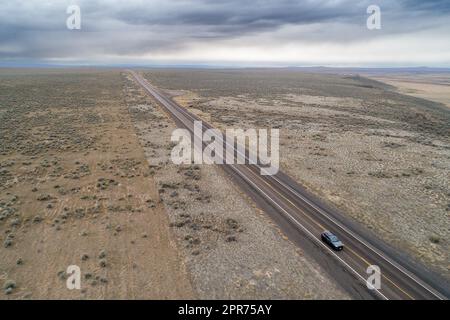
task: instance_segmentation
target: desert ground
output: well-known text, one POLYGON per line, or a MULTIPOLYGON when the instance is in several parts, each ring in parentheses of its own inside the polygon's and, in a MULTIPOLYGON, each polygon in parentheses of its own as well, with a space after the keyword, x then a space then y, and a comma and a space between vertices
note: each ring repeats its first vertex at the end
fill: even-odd
POLYGON ((157 299, 196 298, 186 268, 169 231, 165 207, 158 202, 158 192, 143 151, 139 144, 122 92, 122 75, 118 72, 43 70, 25 71, 1 70, 0 75, 0 130, 2 139, 0 145, 0 279, 3 299, 121 299, 126 298, 157 299), (81 290, 68 290, 66 284, 66 270, 69 265, 79 265, 82 275, 81 290))
MULTIPOLYGON (((367 228, 374 234, 439 274, 449 278, 450 196, 450 111, 439 97, 430 100, 403 94, 393 86, 358 75, 316 74, 287 69, 273 70, 195 70, 153 69, 145 72, 146 78, 173 96, 176 101, 218 128, 280 128, 280 149, 281 169, 289 174, 316 194, 367 228)), ((428 92, 423 97, 429 98, 436 95, 424 85, 423 90, 428 92)), ((450 78, 449 74, 441 76, 446 84, 450 78)))
POLYGON ((404 74, 395 74, 376 75, 378 76, 368 75, 372 79, 380 81, 393 86, 401 93, 437 102, 445 105, 450 109, 450 78, 448 74, 412 74, 408 73, 404 74))
POLYGON ((171 133, 176 128, 175 124, 129 75, 126 87, 127 104, 138 135, 157 183, 160 200, 164 204, 170 221, 169 225, 184 257, 193 287, 199 298, 204 299, 343 299, 350 297, 337 287, 317 263, 308 257, 296 246, 290 242, 262 211, 257 208, 250 199, 240 192, 219 167, 211 165, 174 165, 169 158, 173 144, 170 140, 171 133))
POLYGON ((175 166, 169 160, 171 145, 170 136, 175 124, 150 97, 122 70, 62 69, 1 69, 0 74, 0 275, 1 299, 137 299, 256 298, 345 299, 349 297, 317 264, 291 243, 251 201, 238 191, 219 168, 212 166, 175 166), (81 290, 68 290, 66 268, 71 265, 79 265, 82 275, 81 290))

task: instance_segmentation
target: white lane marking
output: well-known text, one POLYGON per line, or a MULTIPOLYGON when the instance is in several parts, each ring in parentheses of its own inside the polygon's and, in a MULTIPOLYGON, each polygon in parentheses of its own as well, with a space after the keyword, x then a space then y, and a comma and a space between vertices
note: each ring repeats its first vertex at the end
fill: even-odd
MULTIPOLYGON (((305 227, 300 223, 288 212, 282 207, 266 193, 260 188, 245 174, 239 169, 233 165, 231 165, 234 171, 239 175, 248 183, 249 183, 269 200, 281 210, 297 225, 307 233, 312 239, 318 243, 323 247, 329 252, 345 266, 350 270, 360 279, 366 284, 366 279, 362 276, 354 269, 347 263, 329 248, 318 239, 305 227)), ((387 300, 389 299, 384 295, 377 289, 374 290, 384 299, 387 300)), ((186 125, 183 120, 179 117, 175 115, 180 121, 186 125)))
POLYGON ((393 261, 385 256, 375 248, 371 245, 367 243, 333 218, 326 213, 294 190, 275 177, 272 177, 279 183, 282 185, 313 208, 335 224, 362 244, 370 250, 377 254, 381 258, 383 259, 401 272, 407 276, 412 280, 425 289, 430 293, 439 299, 443 299, 440 294, 436 293, 421 281, 422 280, 417 279, 401 266, 397 262, 393 261))
MULTIPOLYGON (((282 207, 267 194, 252 181, 243 173, 238 168, 234 168, 238 173, 242 177, 255 188, 267 198, 287 215, 291 220, 305 231, 311 238, 322 246, 344 265, 360 278, 365 285, 367 283, 366 279, 362 276, 347 263, 321 241, 311 232, 294 218, 291 214, 282 207)), ((380 296, 386 300, 390 300, 386 296, 382 294, 379 290, 375 288, 374 291, 376 291, 380 296)), ((230 165, 233 167, 235 165, 230 165)))
MULTIPOLYGON (((345 227, 332 217, 331 217, 325 212, 289 186, 280 180, 275 176, 269 176, 269 179, 274 179, 281 185, 287 189, 293 194, 302 200, 307 204, 325 217, 351 236, 356 240, 390 264, 399 271, 406 275, 408 277, 430 293, 439 299, 443 299, 440 295, 434 292, 419 280, 414 277, 407 271, 402 267, 395 262, 391 260, 385 256, 371 245, 367 243, 358 236, 345 227)), ((186 116, 190 116, 191 120, 197 120, 188 114, 178 111, 178 112, 186 116)), ((247 155, 243 154, 237 149, 236 150, 237 153, 247 158, 247 155)), ((259 169, 262 171, 266 171, 265 168, 255 165, 259 169)), ((227 145, 229 145, 228 142, 221 140, 227 145)), ((164 101, 168 101, 165 98, 164 101)))
MULTIPOLYGON (((350 235, 356 240, 390 264, 436 297, 442 300, 443 298, 438 294, 432 291, 430 288, 414 277, 402 267, 395 262, 386 257, 376 249, 342 225, 332 217, 331 217, 325 212, 289 186, 282 182, 275 176, 270 176, 293 194, 302 200, 307 204, 350 235)), ((139 80, 140 76, 136 76, 134 72, 132 72, 135 77, 138 81, 143 86, 162 103, 166 108, 168 104, 172 107, 168 109, 175 109, 176 112, 190 118, 195 121, 197 120, 187 112, 181 112, 175 108, 177 106, 172 105, 172 101, 160 95, 154 87, 148 83, 144 83, 145 79, 139 80)), ((237 153, 247 158, 247 156, 236 149, 237 153)), ((266 171, 265 168, 255 165, 262 171, 266 171)), ((183 124, 185 122, 180 117, 176 116, 183 124)), ((222 141, 225 145, 229 145, 228 141, 222 141)), ((292 218, 297 224, 298 222, 293 218, 292 218)), ((270 200, 275 203, 271 198, 270 200)))

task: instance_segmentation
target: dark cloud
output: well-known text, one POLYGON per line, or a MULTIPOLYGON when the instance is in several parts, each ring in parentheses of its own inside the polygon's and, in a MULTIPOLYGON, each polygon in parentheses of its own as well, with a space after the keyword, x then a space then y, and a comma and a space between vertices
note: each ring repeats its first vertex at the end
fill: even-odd
POLYGON ((437 14, 438 13, 450 13, 450 2, 447 0, 429 0, 425 1, 415 0, 404 0, 399 2, 402 2, 402 7, 407 9, 408 11, 415 12, 421 11, 422 12, 429 12, 437 14))
POLYGON ((156 0, 152 1, 132 0, 125 1, 113 0, 48 1, 32 0, 3 0, 0 15, 0 59, 85 59, 117 56, 132 57, 149 54, 158 54, 182 52, 184 48, 200 45, 213 47, 218 40, 238 41, 242 38, 253 37, 259 41, 278 43, 293 42, 300 39, 304 42, 329 44, 334 43, 365 41, 367 36, 365 25, 367 6, 373 3, 381 5, 383 16, 383 30, 375 37, 387 37, 397 34, 413 33, 438 27, 450 12, 450 1, 428 1, 406 0, 395 1, 355 0, 254 0, 250 1, 240 0, 156 0), (66 8, 69 4, 79 4, 82 11, 82 31, 70 31, 65 28, 66 8), (276 38, 270 36, 271 33, 278 33, 276 38), (290 28, 289 32, 279 31, 290 28))

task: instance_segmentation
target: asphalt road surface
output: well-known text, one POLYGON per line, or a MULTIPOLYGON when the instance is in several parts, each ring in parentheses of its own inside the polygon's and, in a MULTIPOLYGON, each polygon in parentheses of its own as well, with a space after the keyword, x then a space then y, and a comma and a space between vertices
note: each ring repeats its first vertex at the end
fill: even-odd
MULTIPOLYGON (((328 206, 281 171, 274 175, 261 175, 261 166, 256 165, 225 164, 221 166, 241 189, 247 194, 276 222, 291 241, 297 244, 309 255, 319 262, 324 269, 348 292, 357 299, 448 299, 450 291, 448 282, 422 265, 377 238, 372 232, 353 221, 340 212, 328 206), (336 252, 322 241, 320 235, 324 230, 329 230, 338 236, 345 246, 344 250, 336 252), (381 285, 379 289, 367 287, 368 276, 367 268, 373 265, 378 266, 381 273, 381 285)), ((176 103, 151 84, 138 73, 130 70, 135 79, 166 111, 176 122, 180 128, 185 128, 193 133, 193 121, 202 121, 204 129, 212 128, 211 126, 176 103)), ((222 141, 225 148, 227 142, 222 141)))

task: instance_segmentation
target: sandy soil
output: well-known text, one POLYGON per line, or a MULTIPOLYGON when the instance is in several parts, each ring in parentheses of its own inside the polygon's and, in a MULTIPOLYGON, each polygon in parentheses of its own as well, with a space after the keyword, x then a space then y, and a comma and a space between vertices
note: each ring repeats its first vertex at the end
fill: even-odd
POLYGON ((154 178, 158 183, 161 200, 167 210, 171 227, 181 249, 184 253, 187 268, 194 288, 200 298, 227 299, 345 299, 349 298, 322 269, 319 265, 309 258, 286 238, 264 213, 255 207, 252 201, 241 194, 220 168, 212 165, 192 166, 180 166, 172 164, 169 156, 172 146, 170 136, 175 127, 173 123, 153 100, 149 99, 135 83, 129 80, 127 84, 127 101, 142 145, 153 170, 154 178))
POLYGON ((449 77, 444 77, 441 75, 422 75, 413 74, 409 75, 390 75, 371 77, 371 78, 391 85, 397 88, 399 92, 405 94, 434 101, 445 105, 450 109, 450 82, 449 77))
POLYGON ((281 168, 312 191, 371 230, 382 239, 420 261, 431 269, 449 278, 450 230, 450 114, 446 108, 431 101, 403 95, 393 91, 392 87, 359 76, 312 74, 295 71, 251 70, 151 70, 146 73, 147 77, 162 88, 166 88, 183 105, 218 128, 279 128, 281 137, 281 168))
POLYGON ((170 233, 167 213, 160 203, 155 180, 150 175, 150 169, 136 136, 122 93, 122 78, 119 71, 60 70, 20 72, 8 70, 0 74, 0 136, 0 275, 1 299, 135 299, 196 298, 175 242, 170 233), (66 270, 69 265, 78 265, 81 270, 81 290, 68 290, 66 286, 66 270))

